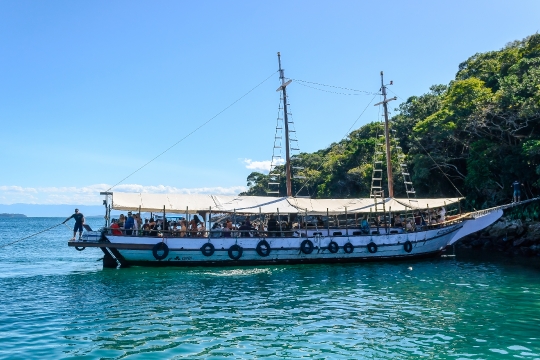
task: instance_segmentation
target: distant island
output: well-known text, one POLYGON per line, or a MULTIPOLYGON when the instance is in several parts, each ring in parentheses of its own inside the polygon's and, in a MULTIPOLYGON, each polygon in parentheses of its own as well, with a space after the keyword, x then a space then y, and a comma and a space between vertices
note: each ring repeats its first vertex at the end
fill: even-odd
POLYGON ((0 218, 26 218, 27 216, 23 214, 18 214, 4 213, 0 213, 0 218))

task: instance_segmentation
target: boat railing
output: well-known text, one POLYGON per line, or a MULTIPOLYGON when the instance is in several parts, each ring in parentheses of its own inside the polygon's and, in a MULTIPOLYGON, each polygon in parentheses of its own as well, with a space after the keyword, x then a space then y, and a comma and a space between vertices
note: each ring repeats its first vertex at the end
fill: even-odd
POLYGON ((419 232, 442 228, 454 225, 461 222, 466 218, 470 218, 470 214, 465 214, 437 224, 430 224, 418 225, 410 223, 411 227, 403 226, 393 226, 383 224, 367 226, 349 226, 345 227, 341 226, 324 227, 310 226, 299 228, 277 230, 273 231, 252 229, 248 230, 233 229, 229 231, 222 231, 222 229, 215 229, 199 231, 167 230, 128 230, 121 228, 105 228, 101 230, 107 235, 133 237, 191 238, 244 238, 253 237, 266 238, 297 237, 301 238, 355 236, 370 235, 372 236, 414 232, 419 232))

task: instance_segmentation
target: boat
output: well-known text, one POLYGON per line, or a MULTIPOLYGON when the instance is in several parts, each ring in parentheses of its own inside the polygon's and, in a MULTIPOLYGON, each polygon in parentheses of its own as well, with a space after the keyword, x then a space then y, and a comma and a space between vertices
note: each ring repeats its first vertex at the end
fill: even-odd
MULTIPOLYGON (((236 196, 189 194, 164 194, 103 192, 106 224, 102 230, 94 231, 87 227, 80 240, 69 241, 68 245, 81 251, 88 247, 98 247, 104 252, 103 267, 156 266, 238 266, 276 264, 339 263, 370 261, 387 261, 439 256, 447 247, 468 234, 481 230, 492 224, 502 216, 504 206, 466 213, 461 213, 460 197, 431 199, 417 198, 406 169, 402 169, 407 198, 395 198, 390 147, 390 127, 388 116, 387 103, 397 98, 388 98, 382 71, 381 80, 382 104, 384 112, 384 131, 380 148, 375 149, 370 196, 365 198, 337 199, 317 199, 293 196, 291 145, 286 92, 291 80, 286 80, 278 52, 280 80, 279 92, 282 100, 285 151, 284 168, 286 193, 268 190, 268 196, 236 196), (161 216, 161 228, 130 230, 111 228, 111 210, 152 213, 161 216), (166 216, 190 220, 196 215, 207 225, 204 230, 188 229, 182 231, 171 229, 166 216), (224 229, 211 229, 211 225, 222 221, 229 218, 224 229), (382 186, 384 157, 386 160, 387 184, 382 186), (455 213, 451 216, 445 210, 454 206, 455 213), (436 213, 438 220, 429 219, 436 213), (244 220, 243 228, 237 225, 244 220)), ((272 183, 279 186, 280 181, 272 183)))

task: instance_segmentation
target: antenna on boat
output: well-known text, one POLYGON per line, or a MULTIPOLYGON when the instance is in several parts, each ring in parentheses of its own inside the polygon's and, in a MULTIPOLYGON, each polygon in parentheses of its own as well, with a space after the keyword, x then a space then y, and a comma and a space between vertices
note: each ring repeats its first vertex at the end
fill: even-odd
POLYGON ((388 114, 387 103, 394 100, 397 100, 397 96, 389 99, 386 98, 386 85, 384 84, 383 71, 381 71, 381 89, 383 97, 383 101, 376 104, 373 106, 383 105, 385 122, 385 134, 386 154, 388 186, 388 195, 391 199, 394 195, 393 182, 393 177, 391 161, 390 142, 389 125, 388 114))

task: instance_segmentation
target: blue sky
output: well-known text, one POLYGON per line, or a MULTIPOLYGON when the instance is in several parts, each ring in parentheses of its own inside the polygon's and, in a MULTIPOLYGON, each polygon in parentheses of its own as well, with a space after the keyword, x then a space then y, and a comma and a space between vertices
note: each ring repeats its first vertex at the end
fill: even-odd
MULTIPOLYGON (((475 53, 500 49, 508 42, 523 38, 539 30, 540 1, 393 1, 377 2, 355 1, 151 1, 0 1, 0 119, 2 134, 0 145, 0 204, 25 203, 52 204, 101 204, 98 193, 117 183, 233 103, 274 73, 267 81, 183 141, 115 188, 119 191, 192 192, 235 194, 245 188, 247 175, 271 159, 279 98, 276 53, 280 50, 285 74, 289 78, 373 92, 379 90, 381 69, 394 84, 390 89, 402 99, 427 92, 430 85, 452 81, 460 63, 475 53)), ((367 95, 342 95, 319 91, 294 82, 287 87, 301 151, 313 152, 341 139, 374 97, 367 95)), ((354 128, 378 119, 378 109, 370 105, 354 128)))

